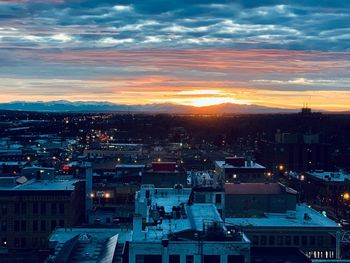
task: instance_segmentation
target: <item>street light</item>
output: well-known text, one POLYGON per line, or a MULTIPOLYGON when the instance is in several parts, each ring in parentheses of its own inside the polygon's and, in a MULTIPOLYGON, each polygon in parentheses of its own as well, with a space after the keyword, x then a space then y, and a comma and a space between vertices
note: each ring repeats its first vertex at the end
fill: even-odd
POLYGON ((350 194, 347 192, 346 191, 343 195, 343 199, 346 201, 349 201, 350 199, 350 194))

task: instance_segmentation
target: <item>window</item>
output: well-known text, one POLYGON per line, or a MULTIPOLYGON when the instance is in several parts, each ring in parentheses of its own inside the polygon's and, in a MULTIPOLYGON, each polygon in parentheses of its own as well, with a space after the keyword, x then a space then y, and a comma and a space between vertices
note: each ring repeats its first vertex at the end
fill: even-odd
POLYGON ((316 242, 315 236, 310 236, 310 240, 309 241, 311 246, 315 246, 316 242))
POLYGON ((162 263, 162 255, 136 255, 135 260, 136 263, 162 263))
POLYGON ((1 213, 2 215, 6 215, 7 213, 7 204, 1 204, 1 213))
POLYGON ((20 244, 20 242, 19 238, 15 238, 14 243, 15 247, 18 248, 19 248, 20 244))
POLYGON ((317 244, 318 246, 322 246, 323 244, 323 236, 318 236, 317 239, 317 244))
POLYGON ((52 203, 51 206, 51 215, 56 215, 57 213, 57 204, 56 203, 52 203))
POLYGON ((170 255, 169 258, 169 263, 180 263, 180 255, 170 255))
POLYGON ((38 220, 33 220, 33 232, 38 231, 38 220))
POLYGON ((34 237, 36 238, 32 238, 32 246, 35 248, 37 248, 39 243, 39 241, 38 237, 34 237))
POLYGON ((283 236, 277 236, 277 244, 278 246, 282 246, 283 244, 283 236))
POLYGON ((21 213, 24 215, 28 214, 27 213, 27 207, 26 203, 22 203, 21 206, 21 213))
POLYGON ((192 255, 186 255, 186 263, 194 263, 194 256, 192 255))
POLYGON ((220 263, 220 256, 218 255, 204 255, 204 263, 220 263))
POLYGON ((59 206, 59 212, 60 214, 64 214, 65 213, 64 204, 65 203, 60 203, 59 206))
POLYGON ((38 214, 38 203, 33 203, 33 214, 38 214))
POLYGON ((252 237, 252 242, 254 246, 255 244, 255 246, 259 244, 259 237, 255 235, 252 237))
POLYGON ((228 255, 228 258, 227 263, 244 263, 245 261, 245 259, 243 255, 228 255))
POLYGON ((304 246, 308 245, 307 244, 307 236, 302 236, 301 239, 301 244, 304 246))
POLYGON ((216 204, 221 204, 222 200, 222 198, 221 194, 216 194, 215 199, 216 204))
POLYGON ((269 245, 274 246, 275 244, 275 236, 269 236, 269 245))
POLYGON ((21 222, 21 231, 25 232, 27 230, 26 227, 26 222, 27 221, 23 220, 21 222))
POLYGON ((293 238, 293 242, 294 246, 299 246, 299 241, 300 243, 299 238, 299 236, 294 236, 293 238))
POLYGON ((40 209, 41 215, 47 214, 46 213, 46 204, 45 203, 41 203, 40 209))
POLYGON ((7 222, 6 221, 2 221, 1 224, 1 230, 2 232, 6 232, 7 230, 7 222))
POLYGON ((292 242, 291 237, 292 236, 286 236, 285 239, 285 245, 287 246, 291 246, 291 240, 292 242))
POLYGON ((64 220, 59 220, 59 225, 60 227, 64 227, 64 220))
POLYGON ((21 238, 21 248, 25 248, 26 246, 26 238, 21 238))
POLYGON ((51 230, 54 230, 56 227, 56 220, 52 220, 51 223, 51 230))
POLYGON ((260 245, 265 246, 267 245, 267 236, 261 236, 260 245))
POLYGON ((40 230, 42 231, 46 231, 46 221, 45 220, 41 220, 40 225, 40 230))
POLYGON ((14 231, 16 232, 20 231, 20 222, 17 220, 15 220, 14 223, 14 231))
POLYGON ((20 204, 19 203, 15 203, 14 207, 15 213, 19 213, 20 211, 20 204))

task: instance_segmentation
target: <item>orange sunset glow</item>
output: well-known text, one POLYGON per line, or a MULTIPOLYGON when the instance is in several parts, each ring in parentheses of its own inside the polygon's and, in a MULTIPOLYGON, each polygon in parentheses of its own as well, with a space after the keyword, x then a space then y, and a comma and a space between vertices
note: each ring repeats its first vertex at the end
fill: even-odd
MULTIPOLYGON (((325 30, 335 15, 329 10, 329 17, 320 28, 320 32, 316 34, 297 20, 300 15, 289 5, 256 7, 251 10, 242 7, 244 12, 234 12, 238 6, 228 4, 224 9, 218 5, 209 6, 211 16, 176 19, 176 14, 183 8, 172 10, 173 6, 160 5, 168 11, 152 16, 141 11, 143 7, 135 4, 112 6, 102 1, 101 8, 93 8, 95 16, 87 6, 85 15, 69 14, 63 19, 60 11, 74 10, 67 1, 47 1, 46 8, 51 9, 56 22, 48 23, 52 17, 32 6, 30 1, 8 1, 8 10, 30 10, 38 13, 34 16, 24 17, 21 23, 5 18, 0 26, 0 54, 2 67, 0 74, 1 103, 16 101, 51 101, 64 100, 74 102, 108 102, 120 105, 172 104, 202 107, 223 104, 247 105, 298 110, 305 103, 318 110, 335 111, 349 111, 350 91, 350 57, 346 32, 325 30), (276 18, 276 24, 261 22, 263 16, 265 20, 269 16, 276 18), (289 26, 279 24, 283 17, 294 22, 289 26), (229 13, 225 15, 221 12, 227 9, 229 13), (174 18, 164 18, 165 13, 174 18), (68 26, 61 26, 66 23, 72 23, 68 26)), ((308 19, 321 23, 314 12, 309 12, 308 19)))

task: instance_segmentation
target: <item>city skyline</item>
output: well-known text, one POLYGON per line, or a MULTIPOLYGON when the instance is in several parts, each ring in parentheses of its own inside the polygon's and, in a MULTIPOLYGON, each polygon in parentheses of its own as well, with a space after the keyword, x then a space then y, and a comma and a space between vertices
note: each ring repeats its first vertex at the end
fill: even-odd
POLYGON ((288 109, 300 108, 306 102, 317 110, 343 111, 350 109, 350 79, 348 75, 350 67, 350 55, 348 43, 350 39, 350 16, 347 11, 350 6, 346 1, 309 1, 305 3, 295 3, 291 1, 242 1, 204 1, 199 4, 194 1, 177 1, 173 3, 160 1, 135 2, 130 1, 81 1, 0 1, 0 68, 1 90, 3 94, 0 102, 19 101, 48 101, 59 100, 82 101, 108 101, 113 103, 134 105, 160 103, 200 106, 205 106, 223 103, 245 104, 288 109))

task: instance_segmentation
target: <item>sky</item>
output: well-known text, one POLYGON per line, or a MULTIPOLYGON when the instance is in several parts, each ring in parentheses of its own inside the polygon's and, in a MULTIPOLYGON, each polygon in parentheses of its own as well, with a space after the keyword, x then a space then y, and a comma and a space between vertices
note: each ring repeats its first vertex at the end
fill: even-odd
POLYGON ((48 101, 59 100, 82 101, 107 101, 119 104, 139 104, 170 103, 199 106, 227 103, 248 104, 284 108, 300 108, 306 103, 316 109, 342 111, 350 109, 350 0, 332 0, 284 1, 262 0, 243 1, 185 0, 168 1, 160 0, 117 1, 47 0, 0 0, 0 102, 19 101, 48 101))

